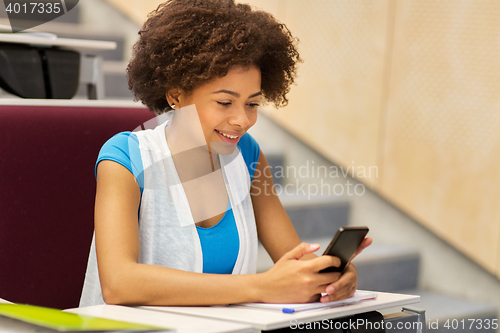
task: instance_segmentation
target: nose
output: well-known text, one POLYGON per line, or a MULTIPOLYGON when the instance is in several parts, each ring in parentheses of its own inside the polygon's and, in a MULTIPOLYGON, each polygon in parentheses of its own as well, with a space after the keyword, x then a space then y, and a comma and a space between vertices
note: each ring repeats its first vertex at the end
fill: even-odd
POLYGON ((250 120, 244 106, 239 106, 234 108, 229 117, 228 122, 231 125, 237 126, 243 128, 247 128, 250 122, 250 120))

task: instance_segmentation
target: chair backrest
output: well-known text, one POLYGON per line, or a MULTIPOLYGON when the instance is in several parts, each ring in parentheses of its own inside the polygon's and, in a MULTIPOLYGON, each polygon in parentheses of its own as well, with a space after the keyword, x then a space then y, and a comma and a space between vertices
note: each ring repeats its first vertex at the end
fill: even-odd
POLYGON ((25 106, 0 106, 0 297, 14 302, 61 308, 78 307, 93 231, 93 213, 95 194, 94 165, 101 146, 116 133, 123 131, 131 131, 155 116, 145 108, 25 106))

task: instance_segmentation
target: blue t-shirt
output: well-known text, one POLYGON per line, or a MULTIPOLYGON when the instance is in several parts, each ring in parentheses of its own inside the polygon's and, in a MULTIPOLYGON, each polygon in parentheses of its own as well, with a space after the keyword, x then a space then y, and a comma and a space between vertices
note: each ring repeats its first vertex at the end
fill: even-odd
MULTIPOLYGON (((224 216, 217 224, 210 228, 205 228, 197 227, 203 254, 203 273, 231 274, 239 252, 239 237, 233 212, 230 204, 228 201, 228 207, 224 216)), ((134 133, 128 132, 123 132, 115 135, 104 144, 100 151, 95 167, 95 174, 97 171, 97 166, 100 161, 105 160, 112 160, 124 166, 133 174, 137 175, 137 181, 140 187, 142 196, 144 177, 143 173, 134 172, 134 170, 143 170, 138 138, 134 133)), ((254 168, 259 159, 260 149, 258 143, 247 133, 242 136, 237 144, 239 148, 249 172, 252 181, 255 169, 254 168)))

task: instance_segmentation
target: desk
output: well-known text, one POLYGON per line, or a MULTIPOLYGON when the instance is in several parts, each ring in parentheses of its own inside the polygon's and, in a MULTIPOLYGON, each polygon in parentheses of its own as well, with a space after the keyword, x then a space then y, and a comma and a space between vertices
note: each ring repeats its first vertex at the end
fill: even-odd
POLYGON ((177 333, 194 333, 207 332, 205 333, 226 332, 251 333, 256 332, 251 325, 226 321, 205 318, 201 318, 173 313, 153 311, 130 307, 110 305, 98 305, 89 307, 70 309, 65 311, 84 315, 88 315, 102 318, 126 321, 131 322, 171 328, 175 329, 177 333))
POLYGON ((262 330, 269 330, 286 327, 289 327, 292 320, 299 322, 305 322, 320 321, 324 319, 332 319, 344 317, 360 313, 379 310, 417 303, 420 301, 420 296, 378 292, 378 298, 375 300, 369 300, 347 306, 310 311, 299 312, 292 314, 284 314, 278 311, 261 310, 261 309, 230 306, 192 307, 171 307, 143 306, 139 308, 143 309, 152 310, 160 312, 173 313, 223 320, 227 320, 252 325, 255 329, 262 330))
POLYGON ((55 38, 55 39, 43 37, 37 37, 29 34, 19 33, 0 33, 0 42, 24 44, 33 45, 45 46, 50 47, 55 46, 59 46, 81 49, 90 49, 111 50, 115 49, 117 45, 116 42, 105 41, 87 40, 74 39, 62 38, 55 38))
MULTIPOLYGON (((300 312, 293 314, 284 314, 280 312, 250 308, 227 306, 199 307, 130 307, 110 305, 102 305, 64 310, 74 313, 110 319, 119 320, 171 328, 180 333, 217 332, 234 332, 249 333, 262 330, 268 330, 290 326, 291 321, 304 322, 320 321, 324 319, 333 319, 370 311, 379 310, 416 303, 420 301, 420 296, 386 293, 379 292, 377 300, 369 300, 357 304, 341 307, 320 310, 300 312)), ((15 332, 36 331, 28 330, 24 327, 19 327, 15 332)), ((7 302, 1 298, 0 302, 7 302)))
MULTIPOLYGON (((116 42, 88 40, 61 38, 55 38, 39 37, 24 33, 0 33, 0 43, 13 43, 31 45, 42 47, 66 47, 72 49, 83 49, 106 50, 115 50, 117 46, 116 42)), ((79 82, 88 85, 88 94, 90 99, 104 99, 105 95, 104 88, 104 75, 102 71, 102 61, 101 57, 86 55, 88 56, 81 56, 80 67, 79 82)))

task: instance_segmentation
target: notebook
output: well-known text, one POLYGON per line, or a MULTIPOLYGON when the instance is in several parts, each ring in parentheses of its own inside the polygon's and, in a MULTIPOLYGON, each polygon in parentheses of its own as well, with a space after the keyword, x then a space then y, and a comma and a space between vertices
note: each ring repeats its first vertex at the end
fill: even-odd
POLYGON ((301 311, 320 309, 343 306, 358 303, 358 302, 372 300, 377 298, 377 293, 373 292, 357 290, 353 296, 349 298, 343 300, 326 303, 315 302, 311 303, 280 303, 282 304, 274 303, 245 303, 233 305, 234 306, 239 306, 257 308, 271 310, 280 311, 284 313, 293 313, 301 311))
POLYGON ((68 332, 66 331, 77 332, 102 331, 130 331, 139 332, 160 330, 163 331, 169 331, 169 328, 162 328, 154 326, 138 324, 75 314, 61 311, 56 309, 29 305, 17 304, 0 304, 0 315, 18 320, 31 324, 59 331, 68 332))

